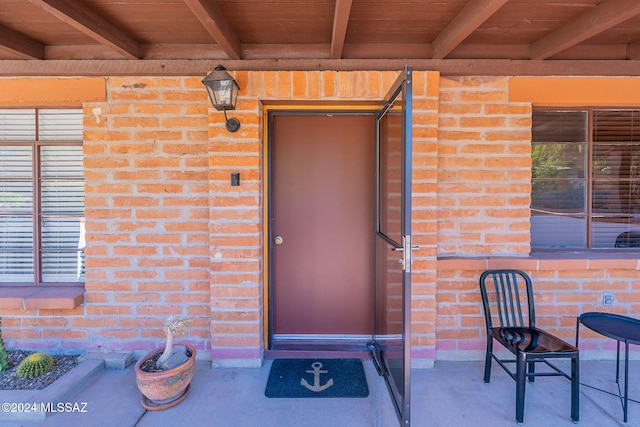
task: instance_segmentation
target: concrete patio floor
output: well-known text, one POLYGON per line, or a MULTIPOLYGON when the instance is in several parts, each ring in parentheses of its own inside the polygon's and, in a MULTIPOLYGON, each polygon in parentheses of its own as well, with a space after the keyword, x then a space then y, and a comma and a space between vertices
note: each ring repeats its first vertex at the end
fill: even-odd
MULTIPOLYGON (((369 360, 364 362, 370 393, 368 398, 338 399, 270 399, 263 396, 271 362, 267 360, 262 368, 210 368, 208 363, 199 362, 189 395, 176 407, 163 411, 147 411, 140 406, 133 366, 119 370, 105 370, 89 383, 67 398, 70 403, 86 404, 84 413, 50 413, 42 422, 1 421, 2 426, 106 426, 110 427, 207 426, 279 426, 320 426, 345 427, 372 426, 393 427, 399 425, 384 383, 369 360)), ((436 362, 433 369, 413 369, 412 374, 412 426, 454 427, 459 426, 515 426, 515 383, 494 363, 491 384, 482 382, 483 363, 479 362, 436 362)), ((527 385, 524 426, 571 426, 569 382, 562 378, 539 378, 535 383, 527 385)), ((622 407, 618 398, 582 385, 580 400, 580 425, 584 427, 640 426, 640 403, 630 403, 628 424, 623 423, 622 407)), ((581 366, 581 383, 616 392, 614 361, 582 361, 581 366)), ((640 361, 630 362, 630 396, 640 401, 640 361)))

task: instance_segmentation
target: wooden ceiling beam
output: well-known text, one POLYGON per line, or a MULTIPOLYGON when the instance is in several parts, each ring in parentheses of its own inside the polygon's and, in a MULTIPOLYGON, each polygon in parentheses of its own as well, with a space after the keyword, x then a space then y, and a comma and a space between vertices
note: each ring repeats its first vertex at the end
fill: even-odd
POLYGON ((196 0, 183 0, 186 4, 216 42, 231 59, 238 60, 242 58, 241 46, 240 42, 232 28, 218 7, 216 1, 196 0))
MULTIPOLYGON (((364 70, 390 70, 399 72, 407 65, 412 65, 414 70, 438 71, 444 76, 484 75, 491 76, 640 76, 640 66, 637 61, 619 60, 508 60, 482 59, 478 60, 458 59, 421 59, 416 60, 402 59, 349 60, 311 59, 304 60, 271 59, 267 60, 231 60, 224 63, 229 69, 252 71, 311 71, 332 70, 341 71, 364 70)), ((0 65, 0 76, 143 76, 147 75, 162 76, 204 76, 219 61, 205 60, 48 60, 44 61, 32 60, 1 60, 0 65)))
POLYGON ((530 49, 530 59, 543 59, 548 58, 562 51, 635 16, 640 13, 640 0, 606 0, 593 8, 531 44, 530 49))
POLYGON ((28 0, 33 4, 40 7, 88 36, 102 44, 109 46, 128 58, 135 59, 141 58, 142 54, 142 46, 110 22, 86 7, 83 3, 71 0, 28 0))
POLYGON ((0 48, 18 55, 27 59, 44 59, 44 45, 18 32, 3 26, 0 26, 0 48))
POLYGON ((465 39, 491 16, 505 4, 509 0, 470 0, 465 6, 447 26, 436 38, 432 43, 432 59, 441 59, 445 57, 461 43, 465 39))
POLYGON ((331 44, 331 59, 339 59, 342 57, 346 35, 348 23, 351 11, 352 0, 337 0, 334 13, 331 44))

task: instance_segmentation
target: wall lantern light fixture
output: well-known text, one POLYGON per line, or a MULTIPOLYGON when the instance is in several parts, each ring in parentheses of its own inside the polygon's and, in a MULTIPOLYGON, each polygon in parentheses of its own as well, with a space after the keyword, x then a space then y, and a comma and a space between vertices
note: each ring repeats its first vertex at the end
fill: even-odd
POLYGON ((240 88, 235 80, 226 70, 225 66, 219 65, 208 75, 202 81, 206 88, 212 105, 218 110, 223 110, 226 123, 226 129, 231 132, 236 132, 240 126, 240 121, 236 118, 227 118, 226 110, 234 110, 236 106, 238 92, 240 88))

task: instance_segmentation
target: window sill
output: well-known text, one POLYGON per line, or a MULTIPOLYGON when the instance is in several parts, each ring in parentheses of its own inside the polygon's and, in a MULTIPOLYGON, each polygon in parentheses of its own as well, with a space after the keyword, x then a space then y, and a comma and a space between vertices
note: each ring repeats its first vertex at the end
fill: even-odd
POLYGON ((547 269, 562 270, 594 270, 612 268, 627 270, 640 268, 640 251, 543 251, 538 250, 527 256, 488 256, 480 257, 446 256, 438 257, 438 269, 457 269, 482 270, 496 268, 515 268, 525 270, 543 270, 547 269))
POLYGON ((84 287, 71 287, 21 286, 19 287, 0 287, 0 308, 25 309, 33 310, 38 309, 73 309, 84 303, 84 287))
POLYGON ((533 249, 530 256, 539 259, 552 259, 550 258, 560 259, 564 258, 571 259, 637 259, 640 254, 640 249, 634 249, 612 249, 614 250, 601 249, 533 249))

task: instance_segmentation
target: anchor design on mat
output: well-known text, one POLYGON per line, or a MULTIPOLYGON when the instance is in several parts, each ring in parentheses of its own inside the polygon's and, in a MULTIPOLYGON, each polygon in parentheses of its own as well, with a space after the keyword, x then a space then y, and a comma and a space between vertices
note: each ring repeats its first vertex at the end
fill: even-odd
POLYGON ((320 392, 327 389, 333 385, 333 378, 329 379, 324 385, 320 385, 320 374, 325 374, 329 372, 326 370, 321 370, 323 364, 319 362, 315 362, 311 364, 312 370, 308 370, 305 372, 314 374, 314 382, 311 386, 303 377, 301 380, 301 385, 314 392, 320 392))

